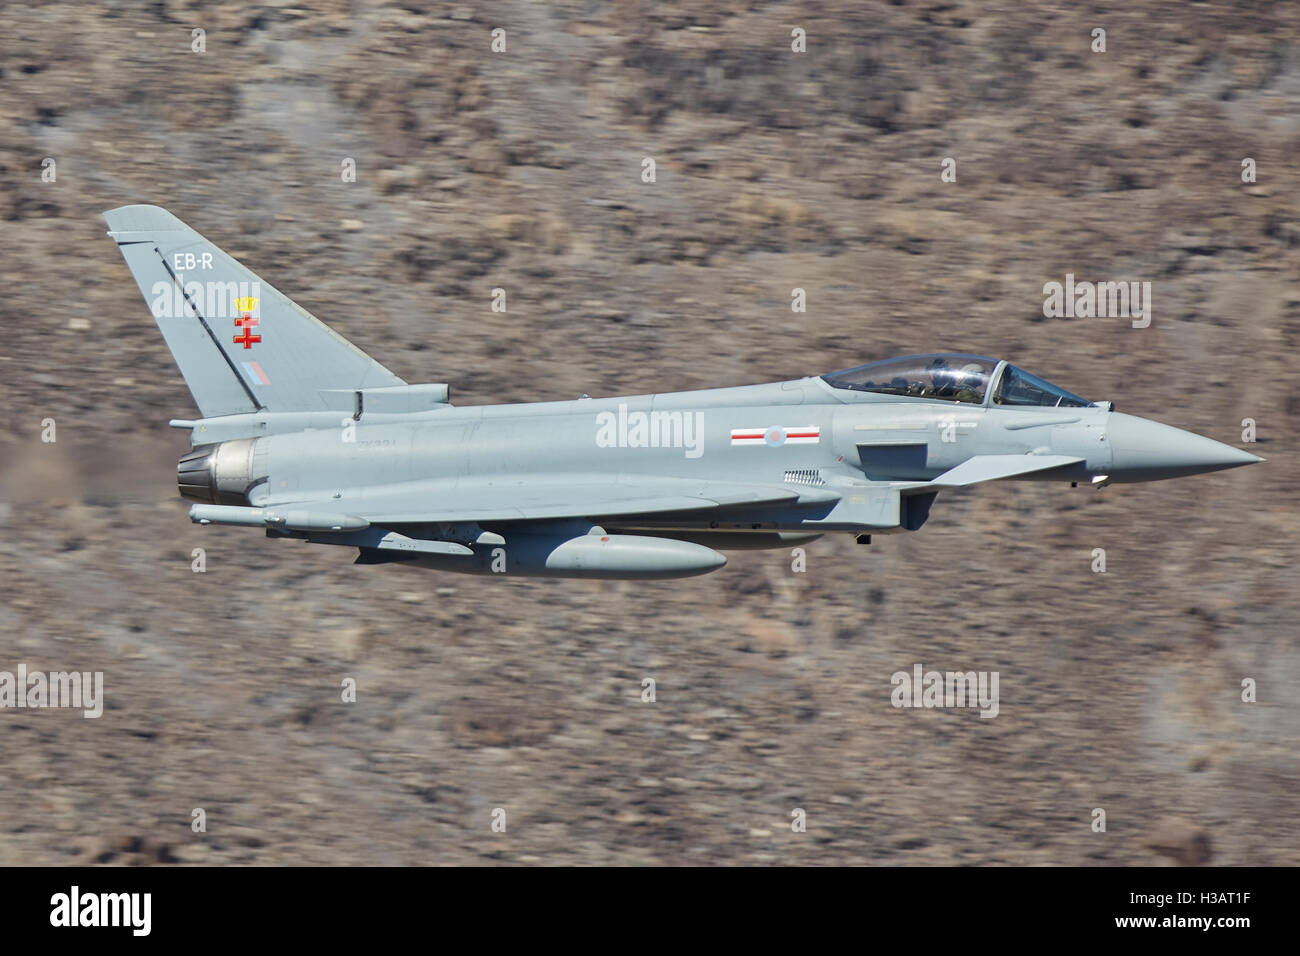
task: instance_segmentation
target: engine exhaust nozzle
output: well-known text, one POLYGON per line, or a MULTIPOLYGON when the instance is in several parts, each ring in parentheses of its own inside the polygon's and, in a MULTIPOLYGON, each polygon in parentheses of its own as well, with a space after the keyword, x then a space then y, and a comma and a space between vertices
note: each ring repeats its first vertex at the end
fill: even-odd
POLYGON ((187 499, 210 504, 243 505, 248 503, 247 495, 250 489, 261 480, 254 475, 254 452, 257 439, 242 439, 196 446, 179 459, 177 465, 177 478, 180 494, 187 499))

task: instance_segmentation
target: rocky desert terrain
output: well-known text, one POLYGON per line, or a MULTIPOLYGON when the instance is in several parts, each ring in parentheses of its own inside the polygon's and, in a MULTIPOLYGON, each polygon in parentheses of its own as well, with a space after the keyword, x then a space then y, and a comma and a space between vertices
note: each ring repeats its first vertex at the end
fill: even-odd
POLYGON ((0 669, 103 671, 103 717, 66 710, 0 709, 0 864, 1271 864, 1300 864, 1300 513, 1300 373, 1300 6, 1288 3, 671 0, 667 2, 64 2, 0 7, 0 582, 0 669), (1004 357, 1075 392, 1260 453, 1266 464, 1176 481, 1093 489, 1011 482, 943 495, 918 534, 815 541, 799 574, 788 551, 736 553, 718 574, 661 583, 487 579, 351 564, 354 552, 190 524, 173 479, 193 404, 100 214, 137 201, 165 206, 409 382, 450 382, 454 403, 526 402, 779 381, 911 352, 966 351, 1004 357), (890 674, 914 666, 1000 672, 1000 714, 892 708, 890 674), (1069 275, 1153 284, 1150 328, 1113 318, 1045 318, 1043 285, 1069 275), (792 288, 806 290, 807 312, 791 312, 792 288), (490 310, 496 287, 508 290, 508 311, 490 310))

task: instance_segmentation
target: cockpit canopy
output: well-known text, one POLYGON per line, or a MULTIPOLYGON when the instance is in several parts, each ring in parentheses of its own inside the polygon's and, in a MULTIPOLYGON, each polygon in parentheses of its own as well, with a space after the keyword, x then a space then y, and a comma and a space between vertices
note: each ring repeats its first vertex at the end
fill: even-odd
POLYGON ((1022 370, 1008 363, 1003 369, 993 393, 992 403, 1002 405, 1022 405, 1060 407, 1085 407, 1091 405, 1089 401, 1022 370))
POLYGON ((936 399, 977 404, 982 403, 989 380, 998 364, 997 360, 975 355, 950 354, 946 355, 930 354, 909 356, 881 361, 826 375, 824 379, 830 386, 901 396, 936 399))
POLYGON ((964 354, 927 354, 909 356, 872 363, 823 376, 823 380, 833 387, 894 395, 983 405, 988 389, 992 386, 991 403, 1001 405, 1072 407, 1085 407, 1092 403, 1007 363, 983 356, 964 354))

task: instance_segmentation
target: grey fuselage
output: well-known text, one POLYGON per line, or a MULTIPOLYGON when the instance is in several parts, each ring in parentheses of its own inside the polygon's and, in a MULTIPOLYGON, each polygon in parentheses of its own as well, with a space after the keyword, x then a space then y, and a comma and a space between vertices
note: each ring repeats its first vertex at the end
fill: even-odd
POLYGON ((1200 436, 1111 411, 1107 404, 1062 408, 969 403, 834 388, 819 376, 779 383, 661 394, 512 405, 455 407, 442 402, 425 411, 254 413, 190 423, 196 445, 249 438, 244 501, 266 514, 290 511, 296 503, 329 500, 336 511, 392 515, 382 528, 353 533, 293 519, 272 533, 361 547, 366 564, 398 560, 446 570, 584 576, 673 576, 713 569, 705 550, 786 546, 827 532, 886 533, 920 528, 945 476, 970 460, 1067 462, 1006 477, 1064 481, 1142 481, 1226 467, 1258 459, 1200 436), (608 509, 601 497, 610 487, 668 482, 711 496, 699 509, 608 509), (631 536, 631 558, 612 558, 605 574, 583 559, 550 557, 560 544, 582 548, 589 533, 631 536), (377 552, 366 547, 385 528, 416 538, 458 542, 458 554, 377 552), (590 505, 590 512, 552 517, 526 506, 539 487, 590 505), (743 489, 749 485, 788 487, 789 500, 745 502, 743 489), (683 542, 679 568, 659 552, 636 550, 654 539, 683 542), (520 508, 475 508, 473 496, 485 494, 520 498, 520 508), (448 520, 416 520, 445 501, 448 520), (499 550, 509 552, 507 567, 492 567, 499 550), (1167 445, 1182 455, 1156 454, 1167 445))

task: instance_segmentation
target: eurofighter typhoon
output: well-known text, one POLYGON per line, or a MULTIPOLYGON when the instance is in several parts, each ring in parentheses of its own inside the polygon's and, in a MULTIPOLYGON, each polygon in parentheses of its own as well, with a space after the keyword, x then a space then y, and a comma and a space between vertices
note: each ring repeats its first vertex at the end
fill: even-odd
POLYGON ((267 535, 357 548, 359 564, 399 563, 466 573, 602 578, 673 578, 704 573, 724 566, 728 549, 786 548, 830 532, 869 536, 921 528, 939 492, 1003 478, 1101 484, 1179 477, 1257 462, 1256 456, 1192 433, 1115 411, 1109 402, 1091 402, 1002 360, 967 354, 912 355, 786 382, 649 395, 493 406, 453 407, 447 384, 407 384, 164 209, 136 204, 104 213, 109 227, 193 396, 201 417, 169 423, 190 430, 192 447, 177 463, 178 484, 195 523, 263 527, 267 535))

